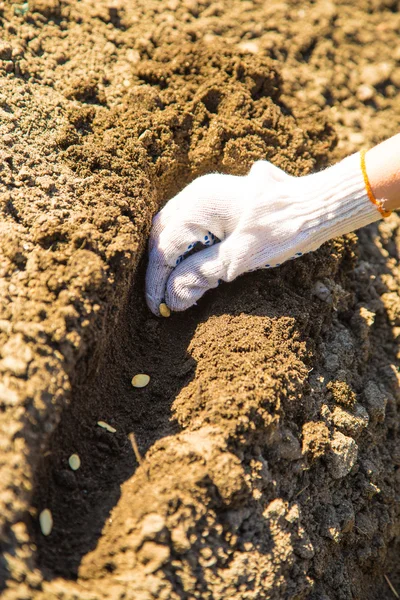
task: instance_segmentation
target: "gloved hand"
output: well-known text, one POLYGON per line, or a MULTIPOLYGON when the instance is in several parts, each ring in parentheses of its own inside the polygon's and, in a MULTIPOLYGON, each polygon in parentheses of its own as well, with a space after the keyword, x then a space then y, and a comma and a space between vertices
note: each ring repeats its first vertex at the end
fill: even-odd
POLYGON ((217 287, 221 280, 228 282, 247 271, 278 266, 287 260, 316 249, 327 240, 349 232, 379 219, 381 215, 367 197, 358 153, 321 172, 303 177, 292 177, 265 160, 256 162, 246 177, 216 174, 205 175, 195 180, 169 202, 154 218, 149 245, 149 262, 146 277, 146 297, 149 308, 154 314, 159 315, 159 304, 164 301, 172 311, 182 311, 193 305, 209 289, 217 287), (186 257, 198 241, 203 245, 201 250, 186 257))

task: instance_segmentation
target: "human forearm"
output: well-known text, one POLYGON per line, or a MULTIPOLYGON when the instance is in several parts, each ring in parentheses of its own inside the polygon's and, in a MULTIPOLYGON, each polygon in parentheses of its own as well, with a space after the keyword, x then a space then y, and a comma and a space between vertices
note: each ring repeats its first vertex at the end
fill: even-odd
POLYGON ((400 133, 376 146, 367 152, 365 157, 366 169, 373 193, 377 200, 381 200, 384 210, 396 210, 400 208, 400 133))

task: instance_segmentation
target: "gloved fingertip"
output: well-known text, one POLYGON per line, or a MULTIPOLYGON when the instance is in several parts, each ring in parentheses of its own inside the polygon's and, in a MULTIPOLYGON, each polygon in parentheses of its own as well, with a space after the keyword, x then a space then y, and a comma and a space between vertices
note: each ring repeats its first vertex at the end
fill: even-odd
POLYGON ((174 293, 167 293, 166 298, 166 303, 170 310, 174 312, 181 312, 186 310, 195 304, 195 300, 191 300, 190 298, 184 298, 180 297, 174 293))
POLYGON ((194 283, 193 278, 189 277, 183 282, 180 277, 175 277, 172 275, 167 284, 165 301, 170 309, 175 312, 181 312, 197 304, 197 302, 209 288, 208 282, 198 280, 194 283))
POLYGON ((210 289, 217 287, 218 277, 222 276, 225 270, 224 263, 221 258, 224 241, 222 243, 213 245, 187 258, 172 271, 166 284, 165 301, 173 311, 182 311, 191 307, 210 289))
POLYGON ((167 284, 165 298, 165 302, 172 312, 181 312, 189 308, 194 305, 198 298, 197 295, 193 294, 193 290, 189 286, 184 285, 172 276, 167 284))
POLYGON ((159 301, 150 294, 146 292, 145 296, 147 305, 150 310, 154 315, 159 317, 160 316, 160 312, 159 307, 161 303, 161 301, 159 301))

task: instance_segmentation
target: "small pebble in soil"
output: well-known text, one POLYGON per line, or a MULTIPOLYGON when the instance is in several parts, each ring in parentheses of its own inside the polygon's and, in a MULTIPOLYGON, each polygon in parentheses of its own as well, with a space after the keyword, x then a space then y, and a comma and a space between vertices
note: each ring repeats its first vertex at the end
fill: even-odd
POLYGON ((98 420, 97 425, 106 430, 112 433, 115 433, 117 430, 113 427, 107 423, 103 421, 99 421, 98 420))
POLYGON ((78 470, 80 468, 81 464, 80 457, 76 454, 72 454, 69 458, 69 460, 68 460, 70 468, 74 471, 78 470))
POLYGON ((51 512, 49 509, 45 509, 40 513, 39 517, 39 521, 41 529, 43 535, 46 536, 50 535, 53 525, 53 520, 51 512))
POLYGON ((166 318, 170 317, 171 313, 170 309, 169 308, 165 303, 161 303, 159 307, 159 311, 161 315, 162 316, 166 318))
POLYGON ((150 380, 150 376, 146 374, 136 374, 132 379, 132 386, 138 388, 142 388, 148 385, 148 384, 150 380))

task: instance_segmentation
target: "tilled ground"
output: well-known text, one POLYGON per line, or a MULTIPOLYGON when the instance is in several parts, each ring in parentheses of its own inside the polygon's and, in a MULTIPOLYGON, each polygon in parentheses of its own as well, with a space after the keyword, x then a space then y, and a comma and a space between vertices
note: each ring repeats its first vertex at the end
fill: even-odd
POLYGON ((272 271, 249 274, 208 294, 195 308, 164 321, 151 316, 144 303, 145 245, 152 217, 159 207, 194 177, 215 170, 243 175, 258 158, 266 158, 294 175, 302 175, 397 132, 400 77, 399 15, 394 1, 335 2, 146 1, 129 2, 32 0, 24 4, 0 3, 0 200, 1 204, 0 285, 0 589, 5 600, 126 598, 131 600, 308 598, 316 600, 394 598, 390 585, 400 590, 398 559, 400 527, 400 457, 399 446, 400 220, 398 216, 324 245, 320 250, 272 271), (51 509, 54 525, 48 538, 41 534, 37 516, 45 508, 51 509), (134 390, 129 380, 140 371, 152 376, 148 387, 134 390), (79 453, 82 467, 74 473, 67 464, 70 454, 79 453), (102 419, 117 429, 113 434, 96 425, 102 419), (131 444, 133 431, 139 451, 131 444))

